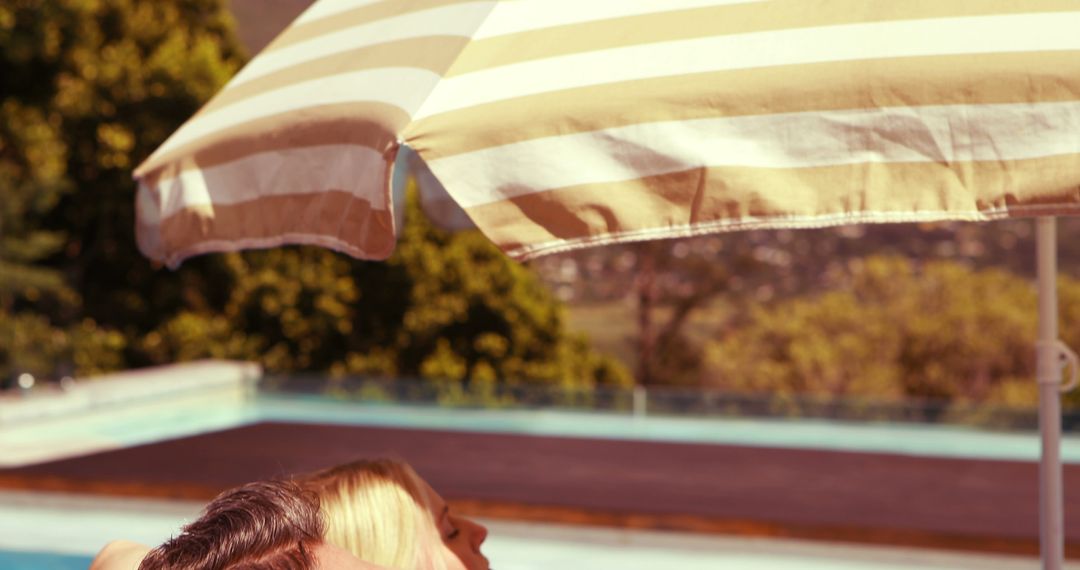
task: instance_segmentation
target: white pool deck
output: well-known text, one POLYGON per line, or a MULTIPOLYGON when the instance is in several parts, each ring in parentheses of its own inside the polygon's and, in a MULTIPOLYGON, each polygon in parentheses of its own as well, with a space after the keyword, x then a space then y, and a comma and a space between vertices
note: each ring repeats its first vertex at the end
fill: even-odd
MULTIPOLYGON (((1037 461, 1040 443, 1036 433, 995 432, 948 426, 854 423, 815 420, 671 418, 546 410, 474 410, 343 402, 308 396, 256 395, 244 387, 251 371, 238 364, 202 363, 164 371, 171 382, 195 369, 205 378, 229 369, 242 372, 243 381, 235 385, 206 381, 209 398, 186 392, 169 392, 165 397, 105 398, 75 391, 82 404, 48 402, 35 413, 32 406, 15 410, 10 401, 0 403, 0 466, 18 466, 235 427, 261 421, 283 421, 528 434, 906 454, 923 456, 1037 461)), ((728 568, 772 570, 779 569, 1003 569, 1039 568, 1038 560, 1031 558, 845 545, 816 542, 569 527, 488 520, 492 535, 485 550, 498 569, 525 570, 558 567, 587 570, 677 568, 686 570, 728 568)), ((0 491, 0 551, 90 555, 112 538, 127 538, 153 544, 160 542, 197 514, 200 505, 191 503, 0 491)), ((1080 438, 1068 435, 1062 442, 1063 461, 1080 464, 1080 438)))

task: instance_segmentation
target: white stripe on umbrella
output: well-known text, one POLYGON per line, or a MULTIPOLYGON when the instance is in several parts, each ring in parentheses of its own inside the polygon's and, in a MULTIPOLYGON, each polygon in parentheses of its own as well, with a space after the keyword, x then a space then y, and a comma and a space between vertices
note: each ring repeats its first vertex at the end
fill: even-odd
POLYGON ((1080 153, 1080 137, 1069 134, 1080 132, 1080 102, 1059 103, 923 107, 850 111, 831 111, 649 123, 584 133, 529 140, 429 161, 429 166, 439 179, 459 182, 447 190, 465 209, 550 189, 639 178, 709 166, 740 166, 762 168, 794 168, 875 162, 885 163, 991 161, 1026 159, 1080 153))
POLYGON ((929 21, 897 21, 844 25, 711 37, 610 49, 524 62, 483 70, 443 79, 429 99, 413 117, 418 119, 495 101, 601 84, 719 71, 831 62, 959 54, 991 54, 1080 49, 1080 12, 951 18, 929 21))

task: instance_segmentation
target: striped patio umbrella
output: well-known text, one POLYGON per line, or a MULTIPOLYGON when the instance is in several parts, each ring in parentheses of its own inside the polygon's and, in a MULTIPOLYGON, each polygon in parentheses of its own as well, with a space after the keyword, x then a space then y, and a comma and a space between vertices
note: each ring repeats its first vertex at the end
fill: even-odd
POLYGON ((430 210, 472 222, 510 255, 520 259, 587 246, 743 229, 814 227, 856 223, 970 220, 1039 216, 1045 290, 1039 358, 1045 452, 1043 546, 1046 569, 1061 566, 1060 466, 1057 457, 1060 369, 1053 276, 1053 216, 1080 213, 1080 0, 502 0, 318 0, 138 169, 138 241, 145 255, 172 266, 200 253, 295 243, 318 244, 366 259, 386 258, 394 247, 401 180, 414 171, 430 210))

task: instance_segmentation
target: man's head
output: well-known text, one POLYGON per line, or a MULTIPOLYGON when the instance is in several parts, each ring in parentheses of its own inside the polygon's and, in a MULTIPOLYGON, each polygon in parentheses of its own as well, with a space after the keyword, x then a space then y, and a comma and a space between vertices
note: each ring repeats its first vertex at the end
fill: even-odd
POLYGON ((352 556, 322 542, 323 524, 320 515, 318 497, 289 481, 267 481, 248 484, 225 492, 208 504, 202 516, 184 528, 181 534, 150 551, 139 566, 139 570, 316 570, 373 568, 352 556))

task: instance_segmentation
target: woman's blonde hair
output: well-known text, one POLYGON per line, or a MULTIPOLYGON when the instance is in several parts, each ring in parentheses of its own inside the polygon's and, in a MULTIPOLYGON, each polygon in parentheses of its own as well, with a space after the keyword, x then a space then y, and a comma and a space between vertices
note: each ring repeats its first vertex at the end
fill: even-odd
POLYGON ((392 459, 358 460, 309 475, 302 483, 317 494, 326 524, 324 540, 349 551, 360 559, 389 568, 404 570, 442 570, 445 566, 439 553, 441 537, 421 479, 407 463, 392 459))

